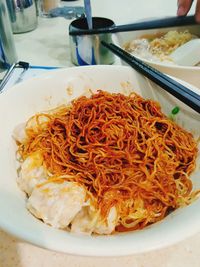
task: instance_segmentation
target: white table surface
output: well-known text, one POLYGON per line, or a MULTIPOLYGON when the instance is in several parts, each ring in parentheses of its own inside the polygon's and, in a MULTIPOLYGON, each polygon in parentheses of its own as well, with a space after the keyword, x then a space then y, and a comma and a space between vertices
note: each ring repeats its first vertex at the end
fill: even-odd
MULTIPOLYGON (((118 258, 94 258, 73 256, 45 250, 16 239, 3 231, 0 231, 0 267, 93 267, 101 266, 110 267, 175 267, 200 267, 200 233, 187 240, 165 249, 144 254, 130 256, 118 258)), ((70 21, 63 18, 56 18, 48 19, 40 18, 37 29, 31 32, 22 34, 15 35, 15 42, 19 60, 27 61, 33 65, 60 66, 66 67, 71 66, 69 54, 68 33, 68 28, 70 21)), ((114 20, 116 24, 120 24, 141 19, 175 15, 176 13, 176 0, 91 0, 94 16, 99 16, 108 17, 114 20)), ((65 5, 83 5, 83 0, 69 3, 65 5)), ((194 6, 190 11, 194 13, 194 6)))

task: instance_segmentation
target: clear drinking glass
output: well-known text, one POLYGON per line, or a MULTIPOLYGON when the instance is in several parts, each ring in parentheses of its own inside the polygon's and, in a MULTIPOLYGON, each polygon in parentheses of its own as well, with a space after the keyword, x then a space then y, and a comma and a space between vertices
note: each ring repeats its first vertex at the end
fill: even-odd
POLYGON ((40 10, 39 12, 40 16, 44 17, 48 17, 49 15, 50 10, 54 9, 60 6, 60 0, 40 0, 40 10))

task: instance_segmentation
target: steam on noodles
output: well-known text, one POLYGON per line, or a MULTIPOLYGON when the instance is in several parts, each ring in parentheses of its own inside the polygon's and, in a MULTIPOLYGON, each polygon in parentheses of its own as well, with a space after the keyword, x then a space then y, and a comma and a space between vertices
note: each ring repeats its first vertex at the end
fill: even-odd
POLYGON ((28 195, 28 209, 37 217, 55 227, 81 232, 104 234, 139 229, 161 220, 170 212, 182 206, 189 204, 195 197, 198 192, 192 192, 192 183, 189 176, 195 168, 195 162, 197 155, 197 145, 192 135, 165 116, 157 102, 150 100, 146 100, 134 93, 128 96, 121 94, 112 94, 103 91, 99 91, 89 97, 82 96, 72 102, 70 106, 62 106, 50 112, 37 114, 30 118, 24 127, 23 138, 17 140, 19 157, 21 162, 21 171, 18 182, 20 186, 28 195), (26 170, 25 175, 22 170, 26 170))

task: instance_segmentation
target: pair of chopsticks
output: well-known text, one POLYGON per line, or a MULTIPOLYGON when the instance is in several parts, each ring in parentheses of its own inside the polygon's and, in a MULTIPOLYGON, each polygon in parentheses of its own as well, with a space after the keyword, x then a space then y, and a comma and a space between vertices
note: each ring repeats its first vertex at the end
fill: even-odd
POLYGON ((70 35, 86 35, 95 34, 110 33, 125 32, 132 31, 145 30, 161 28, 176 27, 180 26, 193 25, 197 24, 195 20, 194 14, 190 16, 178 17, 176 16, 162 19, 158 19, 140 22, 122 25, 118 25, 118 26, 114 25, 110 27, 106 27, 89 29, 80 29, 82 30, 76 29, 70 29, 69 34, 70 35))
POLYGON ((131 55, 119 47, 115 45, 112 43, 107 43, 103 41, 102 40, 102 45, 109 49, 111 51, 118 56, 136 70, 154 82, 168 92, 187 105, 199 113, 200 113, 200 94, 198 94, 171 78, 159 71, 150 66, 142 61, 131 55))

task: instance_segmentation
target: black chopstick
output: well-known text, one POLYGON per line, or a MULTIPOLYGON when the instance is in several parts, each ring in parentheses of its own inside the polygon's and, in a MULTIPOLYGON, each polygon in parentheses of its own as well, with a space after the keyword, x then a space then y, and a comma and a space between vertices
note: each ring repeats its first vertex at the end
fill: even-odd
POLYGON ((146 30, 160 28, 176 27, 181 26, 192 25, 197 24, 195 20, 194 14, 190 16, 178 17, 177 16, 160 19, 158 19, 146 21, 134 23, 122 25, 118 25, 118 26, 114 25, 110 27, 102 28, 90 29, 92 30, 86 29, 77 30, 75 29, 70 29, 69 34, 70 35, 87 35, 94 34, 109 33, 124 32, 129 31, 146 30))
POLYGON ((199 113, 200 113, 200 95, 192 91, 188 88, 171 78, 159 71, 150 66, 142 61, 131 55, 119 47, 111 43, 107 43, 103 41, 102 40, 102 45, 106 47, 135 69, 164 89, 168 92, 187 105, 199 113))

